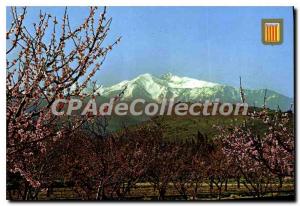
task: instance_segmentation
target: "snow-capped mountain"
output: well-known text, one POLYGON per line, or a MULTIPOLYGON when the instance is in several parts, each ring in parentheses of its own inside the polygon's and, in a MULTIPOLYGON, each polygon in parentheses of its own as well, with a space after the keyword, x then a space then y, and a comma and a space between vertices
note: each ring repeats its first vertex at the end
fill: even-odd
MULTIPOLYGON (((157 77, 147 73, 130 80, 126 80, 109 87, 103 87, 98 91, 100 95, 109 98, 119 94, 126 87, 122 99, 128 101, 138 98, 142 98, 150 102, 161 102, 163 98, 175 98, 176 101, 180 101, 191 102, 208 100, 213 101, 217 98, 219 98, 221 102, 235 103, 240 102, 240 98, 239 89, 233 87, 205 81, 203 81, 187 77, 180 77, 169 73, 160 77, 157 77)), ((293 99, 271 90, 267 90, 267 98, 266 103, 269 108, 275 109, 279 106, 283 110, 288 110, 293 102, 293 99)), ((263 105, 264 89, 254 90, 245 89, 246 100, 249 105, 260 107, 263 105)))

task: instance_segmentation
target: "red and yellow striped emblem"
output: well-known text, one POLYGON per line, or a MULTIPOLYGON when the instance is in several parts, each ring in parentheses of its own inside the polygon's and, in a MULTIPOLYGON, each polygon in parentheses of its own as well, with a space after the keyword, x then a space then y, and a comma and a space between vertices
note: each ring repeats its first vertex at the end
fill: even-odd
POLYGON ((282 32, 283 28, 282 19, 264 19, 262 22, 262 39, 264 44, 272 44, 270 45, 277 44, 281 44, 283 39, 282 36, 283 36, 282 32))

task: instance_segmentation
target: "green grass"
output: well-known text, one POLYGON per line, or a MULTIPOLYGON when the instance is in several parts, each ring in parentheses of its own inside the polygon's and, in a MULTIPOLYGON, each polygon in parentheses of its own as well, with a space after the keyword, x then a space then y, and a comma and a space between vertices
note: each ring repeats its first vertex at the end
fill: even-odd
POLYGON ((223 116, 217 115, 219 116, 205 116, 207 117, 199 116, 187 116, 183 117, 175 116, 165 116, 157 117, 152 120, 162 128, 165 139, 170 140, 179 140, 190 139, 195 138, 199 130, 203 134, 207 135, 209 139, 214 137, 216 135, 220 132, 213 126, 223 126, 230 129, 234 125, 238 125, 242 123, 247 117, 241 116, 223 116))

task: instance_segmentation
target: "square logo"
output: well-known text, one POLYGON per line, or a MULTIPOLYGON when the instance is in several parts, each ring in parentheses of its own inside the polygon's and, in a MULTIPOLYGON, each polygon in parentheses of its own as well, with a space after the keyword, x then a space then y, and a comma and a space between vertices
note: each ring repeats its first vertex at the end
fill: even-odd
POLYGON ((270 45, 277 45, 282 44, 283 40, 283 19, 262 19, 262 40, 263 44, 270 45))

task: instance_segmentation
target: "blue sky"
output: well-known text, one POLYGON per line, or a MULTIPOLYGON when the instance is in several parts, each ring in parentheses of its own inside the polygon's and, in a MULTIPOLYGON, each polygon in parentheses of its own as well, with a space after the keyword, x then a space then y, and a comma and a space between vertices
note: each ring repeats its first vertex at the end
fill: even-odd
MULTIPOLYGON (((203 80, 215 82, 238 87, 240 75, 243 79, 244 86, 251 89, 264 88, 272 89, 293 98, 293 11, 292 7, 108 7, 108 13, 113 19, 110 35, 108 41, 112 41, 119 36, 122 36, 122 41, 108 56, 101 71, 95 77, 98 82, 106 86, 116 83, 125 79, 131 79, 143 73, 149 73, 159 76, 168 72, 181 76, 186 76, 203 80), (261 39, 261 18, 284 18, 284 39, 282 45, 271 46, 262 44, 261 39)), ((28 11, 28 24, 36 19, 41 9, 59 17, 63 14, 63 8, 57 7, 30 7, 28 11)), ((80 23, 88 13, 88 8, 82 7, 69 7, 69 13, 72 26, 80 23)), ((9 15, 6 20, 10 21, 9 15)))

